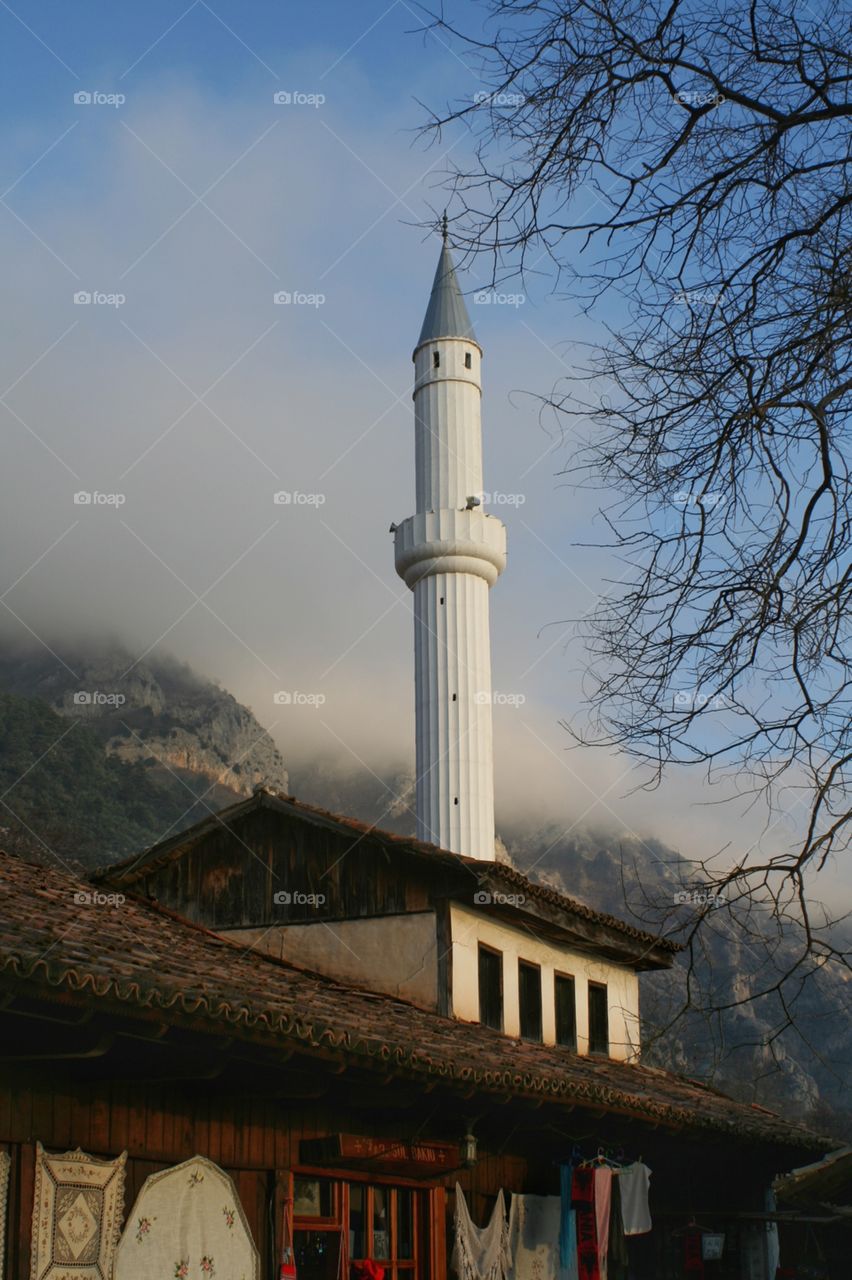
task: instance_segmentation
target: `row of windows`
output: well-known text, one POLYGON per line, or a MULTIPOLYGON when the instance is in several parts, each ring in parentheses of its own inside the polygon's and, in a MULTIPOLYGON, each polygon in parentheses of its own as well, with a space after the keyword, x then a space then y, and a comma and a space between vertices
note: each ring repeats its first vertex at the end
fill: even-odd
POLYGON ((410 1188, 375 1184, 349 1179, 336 1181, 310 1176, 296 1176, 294 1180, 294 1256, 299 1280, 337 1280, 341 1274, 348 1275, 353 1261, 370 1259, 380 1263, 387 1280, 424 1280, 428 1273, 428 1244, 429 1208, 426 1194, 410 1188))
MULTIPOLYGON (((440 351, 433 351, 433 368, 437 369, 441 367, 440 351)), ((464 366, 467 370, 472 368, 472 358, 471 353, 467 352, 464 358, 464 366)))
MULTIPOLYGON (((478 960, 480 1022, 501 1032, 504 1028, 503 1003, 503 953, 479 943, 478 960)), ((540 966, 523 960, 518 961, 518 977, 520 1034, 523 1039, 542 1042, 542 979, 540 966)), ((558 973, 554 975, 555 1025, 556 1044, 577 1050, 576 992, 574 977, 558 973)), ((609 1054, 608 1000, 606 984, 588 982, 589 1053, 609 1054)))

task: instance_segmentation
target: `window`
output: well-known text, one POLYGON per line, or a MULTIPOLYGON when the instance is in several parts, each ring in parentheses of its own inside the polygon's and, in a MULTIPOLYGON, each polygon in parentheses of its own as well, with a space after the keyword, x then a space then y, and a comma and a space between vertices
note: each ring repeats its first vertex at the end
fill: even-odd
POLYGON ((542 1014, 541 971, 539 966, 519 960, 519 984, 520 1030, 521 1037, 528 1040, 542 1041, 542 1014))
POLYGON ((575 980, 572 976, 555 974, 555 1027, 556 1043, 576 1051, 576 1013, 575 980))
POLYGON ((417 1189, 355 1181, 341 1182, 298 1176, 294 1179, 294 1245, 299 1280, 337 1280, 341 1274, 349 1275, 352 1261, 374 1259, 384 1267, 387 1280, 425 1280, 429 1272, 429 1195, 417 1189), (318 1210, 331 1210, 332 1216, 327 1222, 316 1215, 318 1210))
POLYGON ((472 366, 472 357, 470 352, 465 353, 465 361, 464 359, 465 368, 470 369, 472 366))
POLYGON ((502 972, 502 954, 480 944, 478 950, 479 982, 479 999, 480 1021, 483 1025, 502 1031, 503 1027, 503 995, 502 972))
POLYGON ((589 1011, 589 1053, 609 1054, 608 999, 606 985, 590 982, 588 995, 589 1011))
POLYGON ((325 1179, 298 1176, 294 1178, 294 1216, 328 1221, 336 1219, 333 1184, 325 1179))
POLYGON ((436 369, 440 367, 440 354, 437 350, 433 354, 433 367, 436 369))
POLYGON ((337 1280, 341 1262, 341 1250, 340 1217, 342 1202, 339 1186, 328 1179, 296 1176, 293 1183, 294 1209, 294 1226, 293 1239, 295 1259, 300 1280, 337 1280))

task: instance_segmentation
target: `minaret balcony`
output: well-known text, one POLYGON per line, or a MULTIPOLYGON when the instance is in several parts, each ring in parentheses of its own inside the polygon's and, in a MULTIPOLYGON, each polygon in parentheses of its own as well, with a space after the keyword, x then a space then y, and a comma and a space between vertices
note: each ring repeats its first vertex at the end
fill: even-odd
POLYGON ((466 573, 482 577, 491 587, 506 567, 507 552, 506 529, 502 521, 477 509, 467 510, 444 509, 415 514, 401 523, 395 531, 395 570, 411 589, 422 578, 432 575, 448 573, 466 573))

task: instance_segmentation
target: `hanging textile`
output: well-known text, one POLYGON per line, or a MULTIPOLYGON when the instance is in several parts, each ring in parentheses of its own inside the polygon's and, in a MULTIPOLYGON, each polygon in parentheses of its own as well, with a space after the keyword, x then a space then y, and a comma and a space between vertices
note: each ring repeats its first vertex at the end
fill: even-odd
POLYGON ((259 1280, 260 1263, 234 1183, 226 1173, 206 1158, 197 1156, 179 1165, 149 1177, 142 1187, 124 1231, 115 1258, 114 1280, 233 1280, 259 1280))
POLYGON ((611 1167, 598 1165, 594 1170, 594 1200, 600 1280, 608 1280, 607 1265, 611 1208, 611 1197, 613 1176, 611 1167))
POLYGON ((73 1275, 74 1280, 111 1280, 114 1257, 123 1213, 126 1152, 113 1161, 97 1160, 79 1150, 62 1154, 50 1154, 37 1142, 31 1253, 31 1280, 64 1280, 73 1275))
POLYGON ((594 1170, 588 1167, 574 1169, 572 1184, 572 1198, 576 1214, 578 1280, 600 1280, 594 1195, 594 1170))
POLYGON ((373 1260, 354 1261, 352 1264, 353 1280, 385 1280, 385 1268, 379 1263, 373 1260))
POLYGON ((607 1269, 608 1280, 627 1280, 629 1262, 621 1208, 620 1175, 612 1178, 607 1269))
POLYGON ((649 1193, 651 1170, 641 1162, 636 1162, 622 1168, 619 1174, 621 1198, 621 1207, 625 1233, 629 1236, 647 1233, 653 1228, 649 1208, 649 1193))
POLYGON ((455 1236, 452 1263, 460 1280, 505 1280, 509 1263, 508 1232, 503 1191, 499 1191, 490 1221, 486 1227, 478 1228, 472 1221, 461 1186, 457 1182, 455 1209, 455 1236))
POLYGON ((5 1152, 0 1152, 0 1280, 3 1280, 4 1272, 6 1224, 8 1197, 9 1182, 11 1163, 10 1156, 5 1152))
POLYGON ((698 1230, 689 1230, 684 1236, 684 1274, 691 1280, 704 1280, 705 1270, 702 1254, 702 1232, 698 1230))
POLYGON ((559 1249, 561 1200, 555 1196, 521 1196, 512 1194, 509 1218, 509 1248, 511 1263, 508 1274, 511 1280, 560 1280, 559 1249))
POLYGON ((572 1166, 564 1163, 560 1168, 560 1213, 559 1252, 560 1270, 565 1280, 579 1280, 577 1256, 577 1239, 576 1214, 571 1204, 572 1166))

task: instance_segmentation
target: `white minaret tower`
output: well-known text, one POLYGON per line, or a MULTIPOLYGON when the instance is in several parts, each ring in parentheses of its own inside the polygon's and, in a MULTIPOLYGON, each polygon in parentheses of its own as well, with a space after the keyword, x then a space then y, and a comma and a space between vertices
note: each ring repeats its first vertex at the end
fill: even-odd
POLYGON ((489 861, 495 854, 489 591, 506 564, 506 529, 500 520, 482 512, 481 355, 458 283, 448 245, 446 217, 443 226, 444 241, 424 322, 414 354, 416 512, 395 529, 395 569, 414 593, 416 715, 416 836, 446 849, 489 861))

